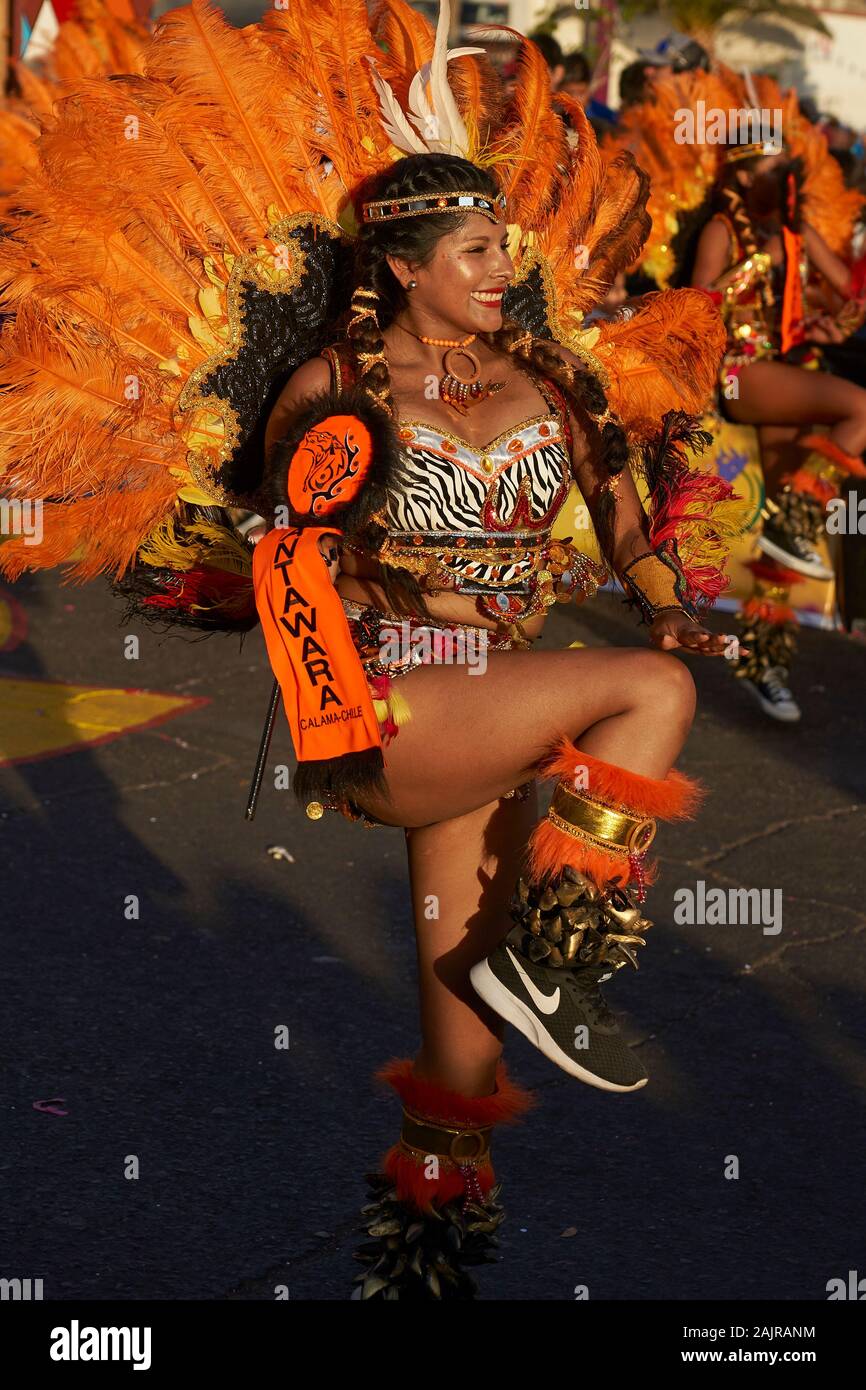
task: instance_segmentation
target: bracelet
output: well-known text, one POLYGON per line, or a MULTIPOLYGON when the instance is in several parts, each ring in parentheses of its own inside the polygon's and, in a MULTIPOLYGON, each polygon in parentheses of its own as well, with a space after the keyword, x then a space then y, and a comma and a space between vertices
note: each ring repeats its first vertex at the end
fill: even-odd
POLYGON ((684 580, 675 556, 666 552, 649 550, 633 560, 621 571, 620 578, 631 597, 626 599, 626 604, 639 606, 643 621, 650 626, 658 612, 678 610, 694 620, 696 616, 682 592, 684 580))

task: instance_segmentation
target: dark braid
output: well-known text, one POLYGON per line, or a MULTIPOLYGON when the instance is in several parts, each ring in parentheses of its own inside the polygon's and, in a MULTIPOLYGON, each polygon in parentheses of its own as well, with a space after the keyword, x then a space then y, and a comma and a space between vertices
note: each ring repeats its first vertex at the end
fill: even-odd
POLYGON ((739 167, 743 166, 747 169, 757 161, 751 160, 724 166, 716 191, 715 209, 726 214, 735 229, 739 243, 744 249, 746 256, 753 256, 758 250, 758 242, 750 216, 748 212, 736 174, 739 167))
POLYGON ((597 418, 609 415, 608 399, 601 383, 589 370, 581 370, 565 362, 549 340, 528 335, 526 330, 513 321, 506 321, 498 331, 478 335, 493 349, 516 356, 541 375, 553 379, 559 386, 576 415, 587 414, 599 430, 602 459, 612 477, 618 475, 628 463, 629 447, 623 426, 613 417, 604 419, 602 424, 597 418))

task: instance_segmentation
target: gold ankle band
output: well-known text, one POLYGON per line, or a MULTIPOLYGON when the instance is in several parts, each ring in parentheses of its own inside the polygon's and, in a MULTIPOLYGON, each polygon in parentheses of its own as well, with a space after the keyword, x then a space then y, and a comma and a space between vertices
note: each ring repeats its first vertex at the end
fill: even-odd
POLYGON ((555 787, 547 817, 561 830, 575 838, 585 840, 599 848, 624 855, 643 855, 656 835, 657 823, 654 818, 638 818, 604 804, 583 793, 577 793, 561 780, 555 787))
POLYGON ((844 469, 837 463, 819 451, 813 450, 807 457, 802 466, 804 471, 832 485, 837 487, 846 475, 844 469))
POLYGON ((418 1161, 423 1161, 429 1155, 447 1159, 459 1166, 478 1163, 489 1158, 492 1126, 465 1127, 442 1124, 414 1114, 404 1108, 400 1147, 418 1161))

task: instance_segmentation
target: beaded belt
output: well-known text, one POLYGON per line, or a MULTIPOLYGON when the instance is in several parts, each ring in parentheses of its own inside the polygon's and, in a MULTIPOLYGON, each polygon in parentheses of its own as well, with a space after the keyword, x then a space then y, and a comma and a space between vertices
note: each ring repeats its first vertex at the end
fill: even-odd
POLYGON ((427 531, 423 532, 388 530, 388 540, 399 546, 413 549, 420 547, 439 549, 476 551, 480 554, 486 554, 491 551, 502 554, 502 558, 508 558, 515 549, 522 549, 530 553, 539 549, 549 541, 549 532, 528 529, 520 531, 489 531, 475 530, 461 533, 450 531, 427 531))
POLYGON ((452 580, 459 591, 484 593, 500 588, 516 593, 528 593, 541 556, 550 543, 550 532, 526 529, 518 531, 494 531, 474 530, 469 532, 390 530, 377 553, 383 560, 425 575, 430 583, 438 586, 452 580), (489 566, 522 564, 530 567, 528 572, 504 580, 490 576, 478 581, 465 581, 452 568, 453 561, 474 561, 489 566))
POLYGON ((513 637, 482 626, 441 620, 431 622, 418 615, 391 615, 369 604, 363 604, 345 597, 341 600, 349 622, 350 632, 366 673, 373 676, 387 674, 393 676, 408 672, 424 662, 422 653, 416 649, 390 661, 382 660, 380 634, 383 627, 394 628, 398 633, 404 630, 400 625, 407 624, 410 638, 418 631, 455 635, 464 634, 476 641, 482 640, 490 650, 511 650, 516 644, 513 637), (479 639, 478 633, 484 633, 483 639, 479 639))

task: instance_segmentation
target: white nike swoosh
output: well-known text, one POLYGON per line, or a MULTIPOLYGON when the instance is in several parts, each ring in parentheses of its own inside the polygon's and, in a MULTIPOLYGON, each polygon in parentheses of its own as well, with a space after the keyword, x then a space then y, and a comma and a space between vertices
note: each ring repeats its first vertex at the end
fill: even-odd
POLYGON ((558 985, 553 994, 549 996, 542 994, 533 983, 510 948, 506 945, 506 951, 514 965, 526 989, 537 1008, 545 1014, 553 1014, 558 1008, 560 1000, 560 988, 558 985))

